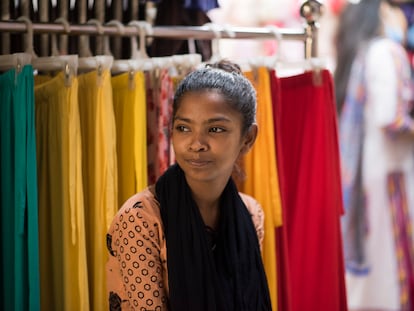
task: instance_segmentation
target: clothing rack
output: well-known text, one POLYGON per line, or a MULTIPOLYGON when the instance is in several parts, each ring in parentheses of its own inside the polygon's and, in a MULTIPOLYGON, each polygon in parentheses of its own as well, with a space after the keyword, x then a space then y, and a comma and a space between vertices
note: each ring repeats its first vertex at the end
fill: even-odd
POLYGON ((214 24, 199 26, 166 26, 144 27, 143 22, 138 21, 134 24, 123 25, 118 22, 105 24, 102 24, 95 20, 89 22, 84 24, 69 24, 63 21, 51 23, 47 22, 32 23, 28 19, 16 20, 0 20, 0 32, 16 33, 49 34, 84 35, 107 36, 135 36, 156 37, 174 39, 269 39, 298 40, 304 42, 304 54, 306 59, 318 56, 317 55, 318 20, 321 14, 322 6, 317 0, 307 0, 300 6, 300 14, 306 21, 306 26, 302 29, 296 29, 271 27, 234 27, 236 26, 224 27, 214 24))

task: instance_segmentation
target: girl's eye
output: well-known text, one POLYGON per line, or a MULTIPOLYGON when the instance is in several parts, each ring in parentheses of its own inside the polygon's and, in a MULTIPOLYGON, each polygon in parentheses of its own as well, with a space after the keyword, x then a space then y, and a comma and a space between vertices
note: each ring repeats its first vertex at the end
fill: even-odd
POLYGON ((213 127, 210 129, 210 133, 211 132, 217 133, 224 132, 224 129, 219 127, 213 127))
POLYGON ((182 132, 188 132, 189 130, 188 128, 182 125, 179 125, 175 127, 177 131, 182 132))

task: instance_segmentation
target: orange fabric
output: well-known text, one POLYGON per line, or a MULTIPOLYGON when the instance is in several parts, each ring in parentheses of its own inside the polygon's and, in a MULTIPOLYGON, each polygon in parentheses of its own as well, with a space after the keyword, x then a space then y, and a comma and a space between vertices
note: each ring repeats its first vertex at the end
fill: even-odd
POLYGON ((265 218, 265 223, 264 225, 265 233, 262 256, 268 282, 272 305, 272 310, 277 311, 277 267, 276 246, 275 227, 282 225, 282 211, 277 166, 273 114, 269 72, 264 66, 254 71, 250 72, 244 72, 246 76, 254 86, 257 92, 257 111, 258 137, 251 151, 243 158, 243 168, 246 175, 246 179, 239 189, 244 192, 256 198, 263 207, 265 218), (262 178, 265 174, 266 178, 262 178))

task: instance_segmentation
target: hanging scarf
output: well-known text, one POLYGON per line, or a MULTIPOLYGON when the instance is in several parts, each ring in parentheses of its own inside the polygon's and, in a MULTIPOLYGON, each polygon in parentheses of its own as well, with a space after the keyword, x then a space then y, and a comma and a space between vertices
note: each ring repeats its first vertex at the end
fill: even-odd
POLYGON ((227 184, 223 192, 220 202, 220 219, 217 231, 217 241, 214 248, 210 247, 205 226, 198 208, 192 197, 191 192, 181 168, 177 165, 173 165, 161 176, 156 184, 156 196, 159 201, 167 246, 167 258, 169 290, 169 303, 171 311, 222 311, 233 310, 242 311, 246 310, 265 311, 271 310, 270 298, 265 274, 262 262, 257 234, 250 215, 240 196, 232 179, 227 184))

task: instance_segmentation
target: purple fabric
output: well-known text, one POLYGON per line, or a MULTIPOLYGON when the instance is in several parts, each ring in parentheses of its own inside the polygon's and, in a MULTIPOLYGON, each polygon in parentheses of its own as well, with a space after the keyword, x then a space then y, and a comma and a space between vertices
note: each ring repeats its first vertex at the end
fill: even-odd
POLYGON ((184 3, 184 8, 189 9, 197 9, 207 12, 212 9, 220 7, 217 0, 185 0, 184 3))

